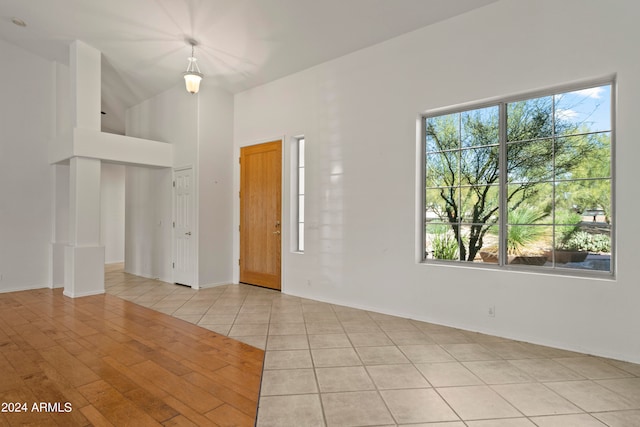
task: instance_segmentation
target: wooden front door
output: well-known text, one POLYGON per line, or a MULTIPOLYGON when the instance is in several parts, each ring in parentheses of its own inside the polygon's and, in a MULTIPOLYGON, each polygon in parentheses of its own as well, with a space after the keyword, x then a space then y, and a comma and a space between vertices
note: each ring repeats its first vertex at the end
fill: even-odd
POLYGON ((241 148, 240 165, 241 174, 240 187, 240 282, 281 290, 281 208, 282 142, 278 140, 272 142, 241 148))

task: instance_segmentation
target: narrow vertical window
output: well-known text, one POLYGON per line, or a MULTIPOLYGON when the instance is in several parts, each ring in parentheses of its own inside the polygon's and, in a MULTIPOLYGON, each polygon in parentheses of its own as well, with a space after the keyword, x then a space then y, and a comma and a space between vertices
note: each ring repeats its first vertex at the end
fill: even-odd
POLYGON ((305 214, 304 210, 305 206, 304 202, 305 192, 305 137, 300 137, 297 141, 297 252, 304 252, 304 222, 305 214))

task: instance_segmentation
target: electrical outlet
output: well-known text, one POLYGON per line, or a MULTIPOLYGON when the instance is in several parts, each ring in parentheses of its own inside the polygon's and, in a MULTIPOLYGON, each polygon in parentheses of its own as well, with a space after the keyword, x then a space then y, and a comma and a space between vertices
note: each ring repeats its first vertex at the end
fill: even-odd
POLYGON ((495 306, 489 306, 488 311, 488 316, 491 317, 495 317, 495 306))

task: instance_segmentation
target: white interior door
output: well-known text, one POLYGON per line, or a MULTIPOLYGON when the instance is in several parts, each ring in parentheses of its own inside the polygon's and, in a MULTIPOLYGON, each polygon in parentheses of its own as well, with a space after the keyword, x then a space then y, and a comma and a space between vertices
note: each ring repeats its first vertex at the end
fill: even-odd
POLYGON ((193 172, 192 168, 174 170, 174 234, 174 250, 173 277, 175 283, 191 286, 195 284, 195 246, 196 242, 195 235, 194 195, 193 176, 193 172))

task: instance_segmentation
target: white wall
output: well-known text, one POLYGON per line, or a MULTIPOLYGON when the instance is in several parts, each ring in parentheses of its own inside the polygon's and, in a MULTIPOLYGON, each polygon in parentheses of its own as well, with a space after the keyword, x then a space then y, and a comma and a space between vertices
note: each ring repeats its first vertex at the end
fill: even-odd
MULTIPOLYGON (((164 281, 173 282, 173 275, 171 267, 172 259, 171 223, 172 219, 172 169, 154 169, 142 167, 126 166, 126 196, 125 271, 146 277, 159 278, 164 281)), ((174 146, 174 164, 181 166, 195 165, 197 159, 197 147, 195 143, 197 134, 196 119, 197 105, 193 97, 183 96, 176 87, 127 110, 126 117, 126 135, 169 143, 174 146)))
POLYGON ((171 262, 171 189, 172 177, 171 170, 167 168, 154 168, 134 166, 125 166, 125 271, 132 274, 150 278, 158 278, 164 281, 172 281, 171 262))
POLYGON ((224 91, 209 87, 205 88, 203 82, 203 88, 199 95, 199 121, 198 150, 199 226, 199 285, 204 286, 231 283, 233 270, 233 167, 234 163, 233 152, 233 96, 224 91))
MULTIPOLYGON (((505 0, 236 95, 234 114, 234 149, 286 134, 285 165, 289 164, 291 135, 306 135, 306 245, 304 255, 290 253, 291 218, 285 217, 283 291, 287 293, 585 352, 640 362, 638 263, 635 259, 640 228, 636 170, 640 149, 636 140, 640 130, 637 102, 640 97, 640 58, 637 52, 639 4, 627 1, 565 0, 505 0), (420 188, 417 168, 416 118, 426 110, 513 94, 615 74, 618 78, 616 167, 617 193, 617 274, 615 281, 420 264, 418 258, 420 188), (487 317, 488 306, 496 305, 496 317, 487 317)), ((290 212, 289 169, 285 173, 284 213, 290 212)), ((234 230, 237 230, 238 204, 234 202, 234 230)), ((237 191, 239 168, 235 166, 235 190, 237 191)), ((235 231, 234 252, 238 254, 238 239, 235 231)))
POLYGON ((126 123, 126 135, 134 137, 169 143, 173 145, 174 166, 179 167, 195 165, 197 161, 197 125, 198 97, 191 95, 177 86, 127 110, 126 123))
MULTIPOLYGON (((197 250, 196 285, 207 286, 228 283, 232 280, 232 241, 233 147, 232 135, 233 125, 233 96, 225 91, 208 85, 204 81, 198 95, 194 96, 185 91, 183 84, 178 84, 173 88, 128 110, 126 135, 167 142, 173 145, 174 168, 193 167, 195 182, 197 228, 194 232, 197 250)), ((157 239, 156 232, 142 227, 129 237, 130 224, 139 224, 143 217, 157 215, 157 212, 148 211, 143 215, 139 208, 136 214, 138 219, 130 223, 127 211, 126 270, 145 270, 141 266, 142 258, 130 256, 130 251, 140 252, 133 246, 145 239, 157 239)), ((163 217, 171 218, 171 187, 161 196, 154 182, 149 182, 147 188, 140 181, 133 185, 127 184, 127 210, 131 204, 152 194, 163 199, 163 217), (169 204, 165 205, 165 197, 169 197, 169 204)), ((171 263, 171 237, 170 221, 161 225, 162 245, 149 247, 151 257, 159 258, 169 267, 171 263), (158 255, 160 251, 164 252, 163 256, 158 255)), ((139 175, 139 170, 133 168, 131 174, 139 175)), ((172 280, 170 276, 162 280, 172 280)), ((127 180, 130 173, 128 167, 127 180)))
POLYGON ((50 255, 53 224, 52 215, 52 183, 54 172, 47 162, 48 142, 53 136, 55 125, 54 107, 55 97, 55 68, 53 63, 32 55, 10 44, 0 41, 0 92, 2 96, 0 106, 0 292, 49 286, 51 282, 50 255))
POLYGON ((105 163, 103 161, 101 168, 101 243, 105 248, 105 263, 124 262, 125 212, 125 166, 121 165, 105 163))

